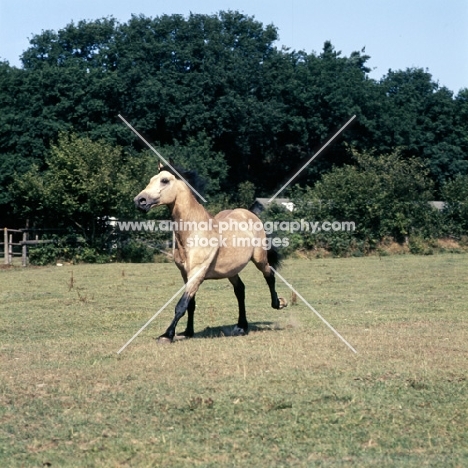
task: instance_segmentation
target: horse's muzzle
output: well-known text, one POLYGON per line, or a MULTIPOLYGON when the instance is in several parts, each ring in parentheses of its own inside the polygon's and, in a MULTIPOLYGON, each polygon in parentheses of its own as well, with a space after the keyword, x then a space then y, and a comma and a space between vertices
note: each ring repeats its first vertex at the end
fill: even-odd
POLYGON ((147 212, 154 206, 158 204, 159 200, 156 200, 148 197, 142 194, 138 194, 134 199, 135 205, 137 209, 147 212))

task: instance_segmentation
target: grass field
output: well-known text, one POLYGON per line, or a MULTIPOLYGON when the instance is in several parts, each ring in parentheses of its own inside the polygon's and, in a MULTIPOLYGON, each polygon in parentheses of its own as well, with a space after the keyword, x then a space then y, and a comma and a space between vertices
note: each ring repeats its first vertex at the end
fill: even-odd
MULTIPOLYGON (((425 257, 401 256, 287 261, 280 273, 359 351, 354 355, 301 301, 280 312, 269 308, 269 292, 260 273, 251 265, 241 275, 247 287, 246 300, 251 332, 247 337, 226 337, 237 319, 235 296, 227 280, 206 282, 198 293, 194 340, 159 346, 153 339, 165 330, 173 314, 173 303, 119 356, 115 353, 182 285, 174 264, 124 264, 0 269, 0 467, 54 466, 58 467, 105 466, 253 466, 353 466, 468 467, 468 313, 468 255, 445 254, 425 257)), ((278 281, 278 291, 290 300, 291 292, 278 281)), ((183 318, 179 332, 186 326, 183 318)))

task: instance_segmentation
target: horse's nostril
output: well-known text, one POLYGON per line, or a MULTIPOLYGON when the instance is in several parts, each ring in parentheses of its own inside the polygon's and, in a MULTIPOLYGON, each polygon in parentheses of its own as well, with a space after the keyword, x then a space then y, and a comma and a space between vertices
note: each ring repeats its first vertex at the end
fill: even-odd
POLYGON ((138 202, 140 206, 145 206, 146 204, 146 198, 143 197, 139 199, 138 202))

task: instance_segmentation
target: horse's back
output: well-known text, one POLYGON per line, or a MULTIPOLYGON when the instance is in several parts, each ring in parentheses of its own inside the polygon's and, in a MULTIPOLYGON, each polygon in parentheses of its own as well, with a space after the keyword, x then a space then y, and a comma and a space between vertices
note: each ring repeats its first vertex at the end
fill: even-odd
POLYGON ((214 218, 215 220, 220 221, 231 220, 239 222, 245 221, 252 220, 253 223, 261 223, 261 220, 252 212, 246 209, 242 208, 235 208, 237 209, 224 210, 218 213, 214 218))
POLYGON ((215 215, 214 218, 216 220, 222 220, 228 216, 228 215, 234 211, 235 210, 224 210, 215 215))

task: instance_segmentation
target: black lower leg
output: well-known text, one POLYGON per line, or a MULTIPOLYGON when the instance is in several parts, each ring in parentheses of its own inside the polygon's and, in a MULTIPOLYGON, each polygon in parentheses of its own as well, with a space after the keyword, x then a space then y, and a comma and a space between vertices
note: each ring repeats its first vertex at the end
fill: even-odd
POLYGON ((280 302, 278 298, 278 296, 275 289, 275 279, 274 272, 270 270, 270 274, 269 276, 265 276, 265 279, 269 287, 270 292, 271 296, 271 307, 275 309, 280 309, 280 302))
POLYGON ((234 288, 234 292, 236 296, 238 303, 239 311, 238 322, 237 326, 246 332, 248 331, 248 324, 246 316, 245 301, 245 286, 238 275, 234 277, 229 279, 234 288))
POLYGON ((170 325, 165 332, 160 338, 164 337, 169 339, 173 340, 175 334, 175 330, 178 323, 185 313, 191 300, 185 292, 184 294, 177 304, 175 310, 175 315, 173 320, 170 325))
POLYGON ((194 313, 196 305, 195 298, 194 296, 190 301, 188 305, 187 312, 188 316, 186 330, 178 335, 179 336, 180 335, 185 337, 190 338, 194 336, 194 313))

